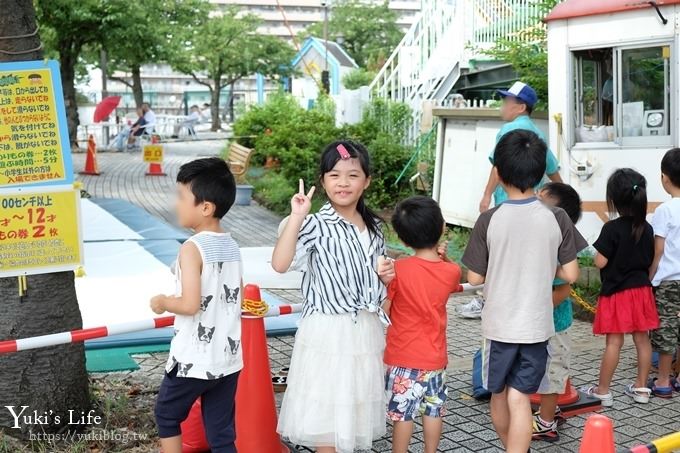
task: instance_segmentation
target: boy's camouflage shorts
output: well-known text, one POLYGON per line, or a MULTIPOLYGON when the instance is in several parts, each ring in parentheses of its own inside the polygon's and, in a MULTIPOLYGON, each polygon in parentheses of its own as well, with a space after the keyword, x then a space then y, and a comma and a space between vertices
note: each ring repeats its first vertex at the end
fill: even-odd
POLYGON ((680 344, 680 281, 664 281, 657 287, 655 292, 657 309, 660 320, 660 327, 651 334, 652 345, 655 351, 672 355, 680 344))

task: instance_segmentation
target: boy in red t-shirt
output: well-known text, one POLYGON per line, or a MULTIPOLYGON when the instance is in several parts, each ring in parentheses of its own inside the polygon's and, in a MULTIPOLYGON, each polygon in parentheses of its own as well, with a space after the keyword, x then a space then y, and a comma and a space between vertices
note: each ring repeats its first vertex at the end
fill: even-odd
POLYGON ((423 423, 426 453, 436 453, 441 436, 444 405, 447 397, 446 370, 448 359, 446 338, 447 318, 446 305, 450 294, 460 290, 461 271, 459 266, 449 261, 438 253, 438 243, 445 228, 445 224, 439 205, 429 197, 415 196, 398 203, 392 218, 392 224, 401 241, 415 250, 415 256, 399 260, 394 263, 395 276, 388 286, 388 301, 385 308, 389 311, 392 324, 388 327, 384 361, 387 366, 386 377, 386 389, 389 399, 387 416, 394 422, 392 451, 396 453, 407 453, 413 430, 413 419, 418 413, 424 416, 423 423))

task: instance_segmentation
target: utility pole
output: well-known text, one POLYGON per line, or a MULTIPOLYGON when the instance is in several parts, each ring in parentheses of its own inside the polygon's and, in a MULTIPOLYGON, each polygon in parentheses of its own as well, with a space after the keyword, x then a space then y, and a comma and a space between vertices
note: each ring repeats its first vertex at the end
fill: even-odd
POLYGON ((327 95, 330 93, 330 81, 329 77, 328 56, 328 4, 329 0, 322 0, 321 4, 324 10, 324 36, 325 60, 324 71, 322 71, 322 83, 323 89, 327 95))
MULTIPOLYGON (((101 94, 101 98, 102 102, 108 95, 107 86, 107 71, 107 55, 106 50, 102 48, 100 51, 100 69, 102 73, 101 79, 102 85, 101 94)), ((105 125, 102 129, 103 146, 109 146, 109 126, 105 125)), ((109 122, 108 117, 105 123, 109 122)))

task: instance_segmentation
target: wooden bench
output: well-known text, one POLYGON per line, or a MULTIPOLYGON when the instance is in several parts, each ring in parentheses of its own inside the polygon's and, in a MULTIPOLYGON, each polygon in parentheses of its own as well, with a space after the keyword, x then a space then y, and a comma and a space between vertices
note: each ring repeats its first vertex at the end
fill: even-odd
POLYGON ((226 159, 230 169, 238 182, 242 182, 249 168, 250 161, 253 151, 253 149, 248 148, 233 141, 229 148, 229 152, 226 159))

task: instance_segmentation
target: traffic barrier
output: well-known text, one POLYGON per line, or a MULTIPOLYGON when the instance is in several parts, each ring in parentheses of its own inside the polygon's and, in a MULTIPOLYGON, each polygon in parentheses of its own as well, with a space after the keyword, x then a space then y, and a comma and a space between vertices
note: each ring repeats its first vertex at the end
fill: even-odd
MULTIPOLYGON (((236 395, 236 430, 237 434, 236 443, 237 450, 242 453, 288 453, 289 449, 282 443, 276 430, 277 426, 277 416, 275 398, 272 383, 264 321, 262 317, 246 316, 242 322, 242 337, 241 341, 244 363, 244 367, 240 375, 236 395), (257 430, 253 429, 257 425, 257 430)), ((262 301, 259 288, 255 285, 245 285, 243 297, 246 301, 262 301)))
MULTIPOLYGON (((559 395, 557 404, 561 411, 563 416, 568 418, 580 414, 597 411, 601 409, 601 400, 587 395, 579 391, 572 384, 569 378, 565 387, 565 391, 559 395)), ((532 394, 530 399, 533 409, 537 410, 540 405, 541 399, 541 394, 532 394)))
MULTIPOLYGON (((149 169, 146 173, 147 176, 166 176, 165 171, 163 173, 162 166, 161 162, 149 162, 149 169)), ((160 137, 154 134, 151 137, 151 145, 158 145, 160 142, 160 137)))
POLYGON ((86 158, 85 167, 83 171, 79 172, 80 174, 89 175, 100 175, 97 162, 96 153, 96 145, 94 137, 92 134, 90 134, 87 142, 88 144, 86 158))
MULTIPOLYGON (((174 315, 150 319, 116 324, 104 326, 63 332, 21 339, 0 341, 0 354, 4 354, 33 349, 71 343, 81 342, 92 339, 105 337, 114 335, 170 326, 174 324, 174 315)), ((276 307, 269 307, 264 317, 273 317, 285 314, 300 313, 303 304, 283 305, 276 307)))
POLYGON ((680 432, 676 432, 652 441, 647 444, 619 450, 619 453, 669 453, 680 450, 680 432))
MULTIPOLYGON (((267 343, 263 317, 244 313, 242 320, 241 344, 244 366, 240 374, 236 395, 236 448, 241 453, 288 453, 289 449, 281 441, 276 431, 277 416, 269 363, 267 343)), ((192 406, 189 417, 182 425, 183 443, 183 451, 210 451, 204 432, 204 427, 200 413, 200 397, 192 406), (184 440, 185 432, 190 442, 184 440)), ((257 307, 263 305, 259 287, 251 284, 245 286, 243 296, 244 306, 257 307)))
POLYGON ((615 449, 613 427, 613 423, 607 416, 596 414, 591 416, 587 419, 579 451, 579 453, 615 453, 615 449))
POLYGON ((171 326, 174 324, 174 316, 167 316, 158 318, 115 324, 99 327, 75 330, 64 332, 33 337, 23 339, 7 340, 0 342, 0 354, 10 353, 27 350, 63 344, 82 342, 91 339, 126 333, 171 326))

